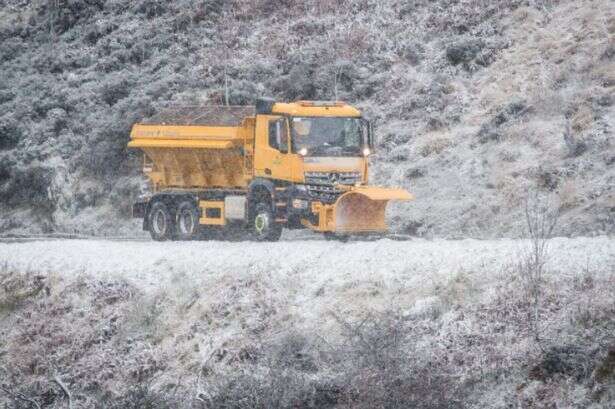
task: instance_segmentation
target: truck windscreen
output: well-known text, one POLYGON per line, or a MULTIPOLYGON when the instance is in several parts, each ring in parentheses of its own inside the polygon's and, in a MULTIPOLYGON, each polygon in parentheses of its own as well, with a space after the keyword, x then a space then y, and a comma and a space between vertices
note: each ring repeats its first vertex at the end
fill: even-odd
POLYGON ((362 119, 358 118, 336 117, 292 117, 291 122, 293 152, 299 153, 305 156, 360 156, 364 142, 364 128, 362 119))

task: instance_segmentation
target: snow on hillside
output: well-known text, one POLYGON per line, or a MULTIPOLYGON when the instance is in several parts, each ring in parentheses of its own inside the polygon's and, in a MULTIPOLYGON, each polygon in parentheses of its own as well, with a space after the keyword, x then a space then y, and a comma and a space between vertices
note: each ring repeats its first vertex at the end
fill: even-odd
POLYGON ((549 192, 560 202, 565 235, 596 235, 613 233, 615 200, 614 162, 615 12, 611 0, 470 0, 404 1, 396 0, 282 1, 207 0, 166 2, 157 0, 44 2, 0 0, 0 231, 56 231, 94 234, 138 232, 138 224, 129 224, 130 204, 142 189, 139 155, 125 149, 131 124, 156 113, 168 103, 213 104, 224 102, 224 83, 229 85, 230 104, 250 104, 263 95, 283 100, 339 98, 360 107, 376 124, 381 142, 372 173, 374 183, 402 185, 417 194, 414 205, 394 208, 392 224, 399 232, 428 237, 519 237, 524 199, 530 186, 549 192))

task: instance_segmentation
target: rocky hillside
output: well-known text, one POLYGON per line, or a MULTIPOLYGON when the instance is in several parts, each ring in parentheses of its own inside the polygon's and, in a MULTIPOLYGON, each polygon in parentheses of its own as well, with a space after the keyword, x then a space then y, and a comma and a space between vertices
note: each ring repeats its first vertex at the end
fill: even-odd
POLYGON ((610 0, 412 1, 347 0, 327 1, 218 0, 180 1, 61 0, 47 1, 0 0, 0 231, 20 230, 134 234, 139 229, 128 220, 130 202, 142 188, 137 155, 124 149, 132 123, 151 115, 170 101, 185 103, 224 103, 224 83, 228 83, 230 104, 249 104, 263 94, 286 100, 339 98, 357 105, 376 121, 381 139, 373 176, 375 182, 406 186, 418 196, 415 203, 392 208, 393 228, 407 233, 430 236, 509 236, 521 233, 520 221, 528 188, 549 191, 562 213, 561 234, 613 233, 615 224, 615 8, 610 0))

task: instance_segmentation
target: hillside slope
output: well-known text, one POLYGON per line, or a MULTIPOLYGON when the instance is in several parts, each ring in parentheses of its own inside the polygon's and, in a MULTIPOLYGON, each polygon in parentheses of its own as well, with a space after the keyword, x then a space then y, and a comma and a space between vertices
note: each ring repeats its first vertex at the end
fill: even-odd
POLYGON ((417 202, 392 209, 391 216, 395 230, 426 236, 515 236, 521 233, 519 221, 528 187, 550 192, 563 212, 561 234, 579 235, 612 233, 615 225, 615 96, 615 9, 609 0, 418 1, 378 0, 299 1, 243 0, 159 1, 77 0, 50 2, 18 0, 1 0, 0 9, 0 230, 57 231, 136 234, 139 227, 128 220, 130 202, 143 188, 137 155, 125 149, 131 124, 154 113, 170 101, 185 103, 223 103, 225 77, 229 83, 230 104, 246 104, 265 94, 282 100, 339 98, 360 106, 377 124, 382 146, 375 160, 374 182, 403 185, 417 194, 417 202))
POLYGON ((67 400, 54 378, 58 377, 72 394, 73 407, 138 408, 306 408, 418 408, 612 408, 615 403, 615 240, 604 237, 551 240, 548 246, 549 257, 538 287, 528 287, 520 263, 529 242, 521 240, 428 240, 334 243, 317 240, 293 239, 278 243, 173 243, 64 240, 0 244, 0 378, 0 404, 13 408, 33 407, 16 397, 18 393, 47 407, 64 407, 67 400), (285 260, 271 255, 294 254, 285 260), (531 301, 538 289, 539 303, 531 301))

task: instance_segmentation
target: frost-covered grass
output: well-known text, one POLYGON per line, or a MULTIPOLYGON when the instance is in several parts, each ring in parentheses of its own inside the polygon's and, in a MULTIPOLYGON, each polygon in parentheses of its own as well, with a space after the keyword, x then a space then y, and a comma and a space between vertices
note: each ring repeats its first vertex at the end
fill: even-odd
POLYGON ((22 294, 0 317, 2 387, 35 399, 57 405, 66 398, 52 378, 58 374, 79 404, 93 408, 97 402, 135 407, 146 405, 149 400, 159 407, 305 408, 438 407, 581 407, 610 408, 615 400, 615 378, 609 353, 615 331, 615 241, 607 237, 551 240, 538 310, 539 336, 533 327, 534 313, 517 263, 528 241, 428 240, 335 243, 291 237, 288 241, 275 243, 50 241, 0 244, 0 303, 12 294, 22 294))

